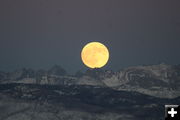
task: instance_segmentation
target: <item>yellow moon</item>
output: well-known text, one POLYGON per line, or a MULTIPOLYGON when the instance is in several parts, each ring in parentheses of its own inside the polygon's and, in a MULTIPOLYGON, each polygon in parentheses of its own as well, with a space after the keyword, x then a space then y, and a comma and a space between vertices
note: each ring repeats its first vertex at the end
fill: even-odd
POLYGON ((87 67, 92 68, 100 68, 102 67, 108 62, 109 58, 109 52, 106 46, 101 43, 97 42, 91 42, 87 44, 87 46, 86 44, 82 50, 81 54, 81 58, 83 62, 87 67))

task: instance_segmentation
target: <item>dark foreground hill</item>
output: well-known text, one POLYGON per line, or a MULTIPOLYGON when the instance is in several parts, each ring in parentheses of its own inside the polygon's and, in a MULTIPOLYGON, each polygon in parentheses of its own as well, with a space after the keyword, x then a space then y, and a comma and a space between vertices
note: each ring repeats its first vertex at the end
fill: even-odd
POLYGON ((10 84, 0 84, 0 120, 164 120, 164 104, 180 104, 180 98, 178 97, 173 99, 161 98, 150 96, 135 92, 125 91, 117 91, 107 87, 98 86, 78 85, 48 85, 26 84, 18 84, 14 83, 10 84))

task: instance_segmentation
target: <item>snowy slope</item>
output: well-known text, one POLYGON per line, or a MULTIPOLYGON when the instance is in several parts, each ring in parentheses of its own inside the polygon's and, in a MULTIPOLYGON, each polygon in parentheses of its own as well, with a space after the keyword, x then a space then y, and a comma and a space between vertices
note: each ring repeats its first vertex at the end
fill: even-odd
POLYGON ((176 104, 180 102, 180 98, 174 99, 163 99, 157 98, 150 96, 144 95, 136 92, 116 91, 112 89, 104 87, 73 85, 54 86, 50 85, 20 84, 4 84, 0 86, 0 119, 3 120, 121 120, 119 119, 128 120, 142 120, 146 119, 157 120, 164 120, 164 104, 176 104))
POLYGON ((115 90, 134 91, 153 96, 165 98, 174 98, 180 96, 180 66, 176 65, 172 66, 173 65, 160 64, 159 65, 141 66, 137 66, 125 68, 117 72, 109 71, 111 70, 94 69, 90 69, 86 71, 86 72, 76 76, 68 75, 61 67, 56 65, 49 70, 42 70, 34 71, 31 69, 24 69, 15 71, 10 73, 0 72, 0 83, 19 83, 49 85, 87 85, 98 86, 109 87, 115 89, 115 90))

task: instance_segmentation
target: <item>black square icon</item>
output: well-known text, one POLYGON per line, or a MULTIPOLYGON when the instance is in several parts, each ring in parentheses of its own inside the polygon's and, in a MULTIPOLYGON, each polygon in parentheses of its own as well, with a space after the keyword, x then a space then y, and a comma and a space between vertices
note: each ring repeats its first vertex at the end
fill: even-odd
POLYGON ((165 105, 165 120, 180 120, 180 106, 178 105, 165 105))

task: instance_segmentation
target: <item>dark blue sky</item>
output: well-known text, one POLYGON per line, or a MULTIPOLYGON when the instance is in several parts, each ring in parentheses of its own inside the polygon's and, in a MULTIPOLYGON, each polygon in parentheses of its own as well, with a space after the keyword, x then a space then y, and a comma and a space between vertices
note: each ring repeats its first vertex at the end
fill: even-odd
POLYGON ((87 43, 91 41, 99 41, 106 45, 110 51, 110 59, 108 63, 104 68, 115 70, 125 67, 134 65, 153 64, 158 64, 160 61, 168 64, 179 64, 180 62, 180 0, 0 0, 0 70, 14 70, 22 67, 39 68, 48 68, 55 64, 58 64, 65 68, 67 71, 72 72, 86 69, 86 68, 81 61, 80 54, 82 47, 87 43))

